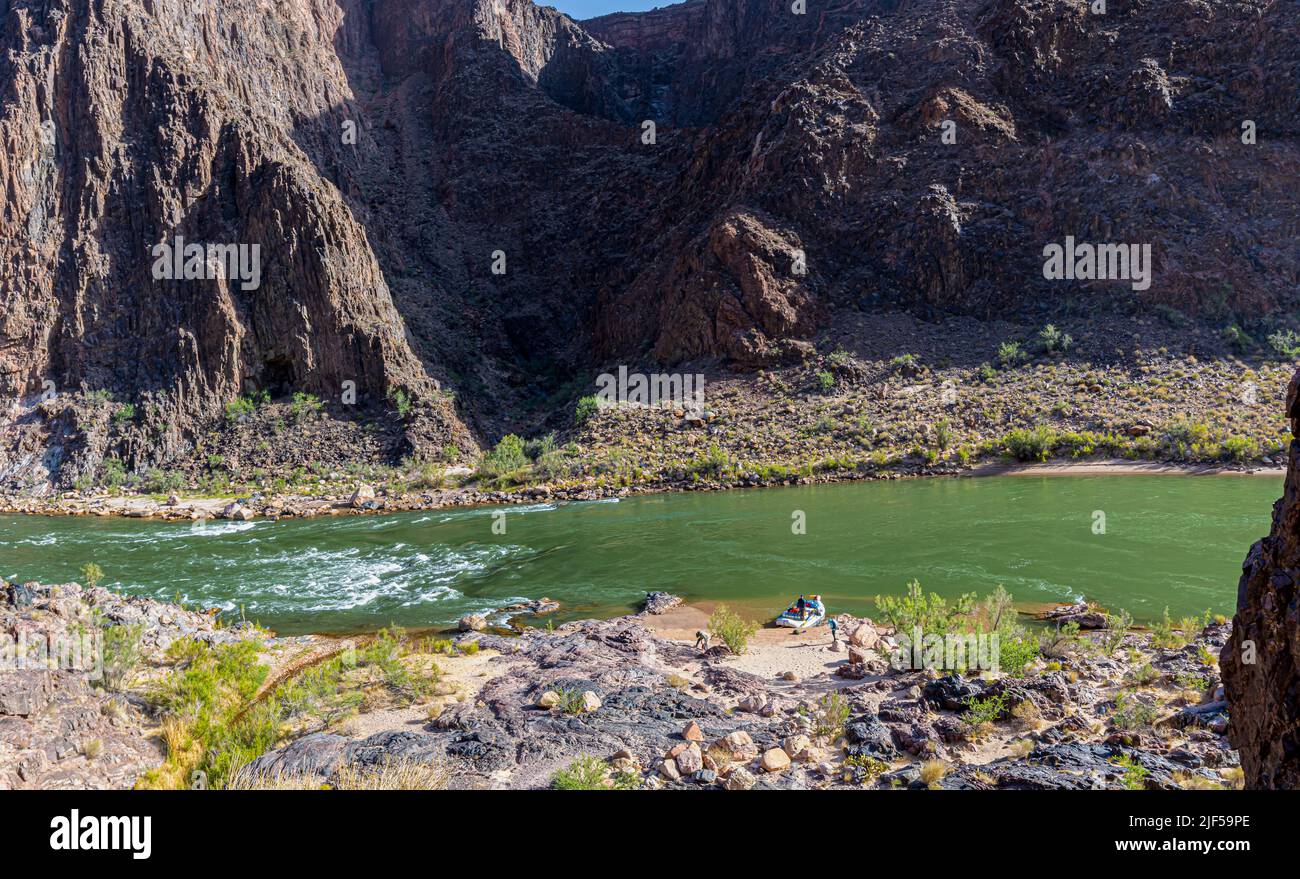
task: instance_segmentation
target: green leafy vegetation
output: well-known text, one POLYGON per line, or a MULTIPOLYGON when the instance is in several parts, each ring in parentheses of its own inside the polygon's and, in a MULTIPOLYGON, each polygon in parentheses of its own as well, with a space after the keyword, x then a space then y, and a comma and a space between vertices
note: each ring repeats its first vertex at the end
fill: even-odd
POLYGON ((639 786, 639 779, 633 773, 615 773, 611 775, 605 762, 593 756, 583 756, 576 759, 565 768, 554 773, 551 778, 551 788, 557 790, 628 790, 639 786))
POLYGON ((746 652, 749 641, 757 631, 759 627, 758 623, 744 618, 733 612, 724 604, 718 604, 709 618, 708 630, 712 636, 720 639, 732 653, 740 655, 746 652))
POLYGON ((1027 356, 1023 350, 1021 343, 1017 341, 1006 341, 999 345, 997 356, 999 364, 1005 369, 1013 368, 1025 360, 1027 356))
POLYGON ((1276 353, 1289 360, 1300 359, 1300 335, 1291 329, 1276 331, 1268 336, 1269 345, 1276 353))
POLYGON ((405 388, 398 387, 388 389, 387 397, 392 401, 399 418, 406 419, 414 409, 414 401, 411 395, 405 388))
POLYGON ((132 625, 115 625, 104 628, 102 632, 102 684, 104 689, 110 692, 120 692, 130 686, 142 659, 142 640, 144 628, 140 623, 132 625))
POLYGON ((1149 774, 1148 770, 1134 759, 1131 755, 1123 754, 1110 761, 1125 771, 1122 780, 1124 788, 1130 790, 1141 790, 1146 788, 1146 779, 1149 774))
POLYGON ((1052 324, 1047 324, 1038 334, 1039 345, 1043 352, 1050 354, 1063 353, 1069 350, 1073 345, 1073 339, 1070 334, 1062 332, 1052 324))
POLYGON ((227 422, 233 424, 243 419, 254 415, 259 407, 266 404, 269 400, 269 395, 265 390, 253 394, 241 396, 227 403, 225 407, 225 417, 227 422))
POLYGON ((1010 431, 1004 440, 1006 452, 1018 461, 1027 462, 1042 462, 1048 460, 1052 453, 1058 439, 1057 431, 1047 425, 1038 425, 1030 429, 1018 429, 1010 431))
POLYGON ((1123 731, 1132 731, 1150 728, 1158 718, 1158 713, 1156 709, 1136 697, 1132 692, 1122 691, 1115 696, 1114 703, 1114 708, 1111 714, 1111 720, 1116 729, 1123 731))
POLYGON ((938 593, 926 593, 917 579, 907 583, 907 593, 901 596, 876 596, 874 600, 878 614, 884 623, 895 626, 899 632, 910 633, 918 627, 924 634, 938 633, 943 634, 961 630, 960 619, 972 613, 975 597, 974 593, 965 594, 951 603, 938 593))
POLYGON ((815 736, 824 737, 833 741, 844 735, 844 729, 850 710, 847 699, 839 693, 827 693, 819 701, 817 710, 813 717, 813 732, 815 736))
POLYGON ((82 565, 79 571, 87 586, 94 588, 102 578, 104 573, 102 568, 94 562, 90 562, 82 565))
POLYGON ((574 420, 579 426, 584 425, 600 411, 601 407, 599 398, 594 395, 580 397, 576 404, 574 420))
POLYGON ((987 734, 995 723, 1005 717, 1008 711, 1006 695, 1000 694, 982 698, 973 697, 968 699, 965 704, 966 708, 961 717, 962 722, 967 726, 972 735, 978 736, 987 734))
POLYGON ((508 434, 500 439, 495 447, 481 459, 478 470, 480 476, 495 480, 510 480, 520 474, 529 463, 523 439, 514 434, 508 434))
POLYGON ((293 396, 290 408, 292 419, 296 422, 306 421, 319 415, 323 408, 323 404, 319 398, 311 393, 295 392, 293 396))

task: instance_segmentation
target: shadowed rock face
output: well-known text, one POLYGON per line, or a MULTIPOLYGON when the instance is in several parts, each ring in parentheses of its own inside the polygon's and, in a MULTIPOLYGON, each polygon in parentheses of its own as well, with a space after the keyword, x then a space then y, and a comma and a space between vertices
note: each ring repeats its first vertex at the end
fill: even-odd
POLYGON ((1253 546, 1248 554, 1238 589, 1238 607, 1231 637, 1220 657, 1223 681, 1230 708, 1229 737, 1239 751, 1247 785, 1253 788, 1300 789, 1300 371, 1289 386, 1287 410, 1295 437, 1289 449, 1289 464, 1283 497, 1275 504, 1271 534, 1253 546))
POLYGON ((107 449, 72 402, 35 406, 41 392, 106 390, 135 405, 143 429, 113 450, 138 466, 189 454, 194 433, 238 393, 307 391, 335 401, 347 381, 374 408, 399 387, 422 403, 408 433, 412 448, 461 447, 529 422, 575 378, 585 386, 603 363, 713 359, 755 366, 801 356, 810 337, 845 311, 899 306, 918 313, 1005 316, 1078 298, 1100 308, 1128 300, 1171 305, 1214 321, 1293 308, 1300 261, 1295 249, 1299 38, 1294 4, 1113 0, 1106 16, 1089 16, 1086 4, 1011 0, 833 0, 796 17, 785 0, 696 0, 644 14, 614 14, 580 24, 527 0, 153 0, 147 1, 0 0, 0 183, 0 479, 39 466, 64 483, 94 468, 107 449), (1140 293, 1124 282, 1056 283, 1042 279, 1042 248, 1069 235, 1086 242, 1151 242, 1155 282, 1140 293), (230 278, 155 279, 152 247, 179 234, 191 243, 259 245, 261 285, 249 290, 230 278), (1247 118, 1259 131, 1253 147, 1238 137, 1247 118), (642 121, 657 123, 655 143, 644 143, 642 121), (955 122, 956 144, 941 141, 943 123, 955 122), (492 273, 495 252, 506 255, 506 274, 492 273))

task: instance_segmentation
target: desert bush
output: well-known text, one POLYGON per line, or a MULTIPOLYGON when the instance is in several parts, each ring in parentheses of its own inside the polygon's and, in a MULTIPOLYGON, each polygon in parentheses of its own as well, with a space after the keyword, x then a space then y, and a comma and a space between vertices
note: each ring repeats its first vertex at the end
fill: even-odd
POLYGON ((1300 358, 1300 334, 1288 329, 1274 332, 1268 336, 1269 345, 1276 353, 1287 359, 1293 360, 1300 358))
POLYGON ((709 618, 708 629, 711 635, 722 640, 731 652, 738 655, 746 652, 748 643, 759 628, 758 623, 745 619, 733 612, 724 604, 719 604, 709 618))
POLYGON ((575 407, 575 413, 574 420, 579 426, 584 425, 593 417, 598 413, 601 408, 600 399, 594 395, 589 395, 579 399, 575 407))
POLYGON ((903 596, 875 596, 874 601, 878 614, 882 621, 893 626, 899 631, 910 635, 917 627, 925 634, 935 633, 942 634, 958 631, 963 627, 961 618, 970 614, 973 608, 975 593, 964 594, 951 603, 945 598, 935 593, 926 593, 917 579, 907 583, 907 594, 903 596))
POLYGON ((921 781, 931 789, 935 789, 946 775, 948 771, 948 766, 943 760, 934 759, 924 761, 921 765, 919 771, 921 781))
POLYGON ((628 783, 618 777, 610 778, 607 764, 598 758, 591 756, 583 756, 574 760, 565 768, 554 773, 551 778, 551 788, 557 790, 603 790, 620 789, 628 783))
POLYGON ((1037 425, 1030 429, 1018 429, 1010 431, 1005 437, 1003 443, 1006 452, 1017 460, 1027 462, 1042 462, 1048 460, 1052 453, 1058 440, 1058 435, 1056 430, 1046 425, 1037 425))
POLYGON ((814 735, 832 740, 836 739, 843 735, 845 723, 849 714, 849 705, 845 697, 837 693, 826 693, 818 703, 818 708, 813 718, 813 729, 814 735))
POLYGON ((1073 345, 1073 339, 1070 334, 1062 332, 1052 324, 1047 324, 1038 334, 1039 344, 1043 351, 1050 354, 1068 351, 1073 345))
POLYGON ((119 692, 129 687, 139 666, 143 653, 142 648, 143 624, 109 626, 102 631, 102 684, 104 689, 113 692, 119 692))

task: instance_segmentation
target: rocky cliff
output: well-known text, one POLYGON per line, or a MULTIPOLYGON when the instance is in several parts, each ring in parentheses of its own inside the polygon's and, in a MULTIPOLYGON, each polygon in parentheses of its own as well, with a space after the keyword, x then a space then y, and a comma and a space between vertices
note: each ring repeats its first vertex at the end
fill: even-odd
POLYGON ((1254 788, 1300 789, 1300 371, 1292 381, 1286 406, 1295 438, 1290 445, 1288 470, 1283 497, 1275 504, 1271 534, 1253 546, 1247 556, 1238 589, 1238 608, 1233 623, 1233 632, 1219 659, 1231 714, 1229 733, 1232 743, 1239 750, 1247 785, 1254 788))
POLYGON ((1216 324, 1294 309, 1300 261, 1296 251, 1300 47, 1295 6, 1264 1, 1114 0, 1097 16, 1083 0, 829 0, 795 16, 786 0, 703 0, 580 23, 526 0, 101 0, 0 0, 0 181, 0 408, 0 477, 11 487, 38 488, 95 474, 109 455, 137 468, 199 454, 194 438, 240 393, 317 394, 335 418, 399 420, 402 452, 456 456, 573 400, 602 364, 706 360, 752 367, 804 357, 818 331, 846 313, 900 307, 922 316, 1171 307, 1216 324), (1140 293, 1126 283, 1044 281, 1042 248, 1069 235, 1092 242, 1146 242, 1153 248, 1154 282, 1140 293), (158 246, 203 248, 195 259, 159 260, 158 246), (256 283, 221 248, 250 260, 256 246, 256 283), (133 407, 118 420, 94 395, 133 407))

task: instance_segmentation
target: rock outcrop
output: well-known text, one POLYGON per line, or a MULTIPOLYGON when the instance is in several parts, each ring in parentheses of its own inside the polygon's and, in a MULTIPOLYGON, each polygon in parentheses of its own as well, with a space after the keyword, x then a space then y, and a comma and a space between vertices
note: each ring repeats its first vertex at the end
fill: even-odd
POLYGON ((1275 504, 1271 534, 1251 547, 1243 567, 1231 637, 1219 657, 1230 712, 1229 737, 1239 752, 1248 788, 1300 789, 1300 371, 1292 381, 1287 400, 1287 412, 1294 438, 1290 446, 1288 471, 1282 498, 1275 504))
POLYGON ((1295 5, 1256 0, 1227 4, 1113 2, 1106 16, 1090 15, 1087 2, 835 0, 796 16, 787 0, 702 0, 579 23, 529 0, 152 0, 9 0, 0 5, 0 138, 0 482, 33 492, 95 476, 109 456, 137 469, 202 455, 195 437, 239 394, 317 394, 335 419, 397 421, 404 439, 384 454, 464 452, 554 411, 559 387, 588 388, 603 364, 708 360, 753 367, 807 357, 812 336, 847 313, 898 306, 924 316, 958 312, 998 317, 1071 299, 1133 308, 1160 303, 1223 325, 1234 314, 1294 313, 1300 255, 1285 243, 1295 237, 1300 40, 1295 5), (1156 280, 1141 292, 1120 281, 1064 284, 1043 279, 1042 247, 1065 240, 1151 243, 1156 280), (194 259, 162 260, 156 246, 203 246, 194 259), (89 405, 109 394, 121 409, 89 405))

